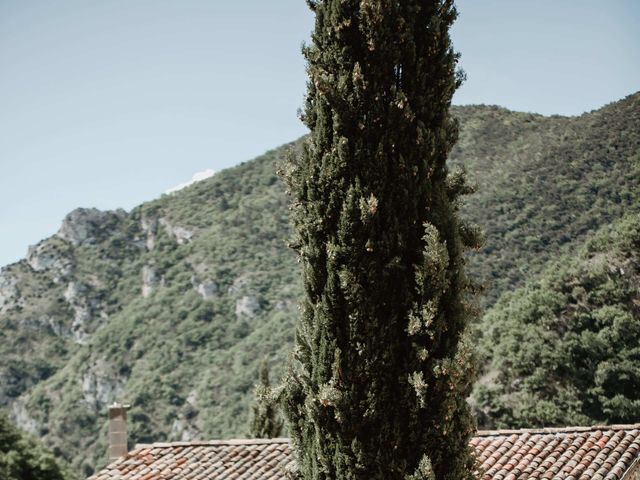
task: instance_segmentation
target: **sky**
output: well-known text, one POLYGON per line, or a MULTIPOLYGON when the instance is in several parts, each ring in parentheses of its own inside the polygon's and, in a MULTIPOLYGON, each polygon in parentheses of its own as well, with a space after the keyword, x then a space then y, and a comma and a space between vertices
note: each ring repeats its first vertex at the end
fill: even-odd
MULTIPOLYGON (((307 132, 296 116, 305 92, 306 76, 300 49, 313 28, 313 17, 303 0, 55 0, 0 0, 0 267, 26 256, 27 247, 56 232, 64 216, 76 207, 131 208, 179 186, 250 159, 307 132)), ((468 80, 454 96, 454 104, 497 104, 513 110, 576 116, 640 90, 640 1, 634 0, 458 0, 459 18, 451 33, 468 80)))

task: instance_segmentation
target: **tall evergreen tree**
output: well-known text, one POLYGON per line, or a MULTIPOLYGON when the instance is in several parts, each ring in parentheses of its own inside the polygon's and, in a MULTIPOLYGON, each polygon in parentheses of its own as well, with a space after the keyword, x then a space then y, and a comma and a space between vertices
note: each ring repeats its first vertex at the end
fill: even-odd
POLYGON ((452 95, 462 81, 448 31, 457 14, 452 1, 430 0, 317 0, 308 2, 317 17, 311 44, 304 49, 310 78, 302 121, 312 130, 300 154, 294 156, 280 169, 294 198, 292 209, 297 236, 294 243, 302 261, 305 292, 296 338, 295 360, 286 382, 285 404, 300 474, 305 479, 337 480, 342 479, 464 479, 472 477, 473 463, 468 443, 475 427, 466 402, 472 375, 470 347, 463 339, 470 309, 467 305, 468 282, 464 274, 463 247, 478 245, 478 235, 458 219, 459 195, 470 192, 462 172, 449 173, 445 161, 457 137, 457 124, 448 112, 452 95))
POLYGON ((277 399, 275 393, 270 384, 269 374, 269 370, 267 362, 263 361, 260 367, 259 377, 259 382, 254 389, 255 401, 253 408, 250 429, 253 438, 276 438, 282 435, 283 421, 279 418, 277 410, 277 399))

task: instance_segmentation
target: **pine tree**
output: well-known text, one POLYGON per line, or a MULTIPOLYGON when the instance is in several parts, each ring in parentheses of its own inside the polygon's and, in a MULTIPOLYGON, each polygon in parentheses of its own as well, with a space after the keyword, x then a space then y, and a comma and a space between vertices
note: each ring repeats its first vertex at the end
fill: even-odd
POLYGON ((278 417, 277 406, 277 399, 275 393, 270 384, 268 364, 265 360, 261 365, 259 382, 254 391, 255 401, 253 408, 250 430, 253 438, 276 438, 282 435, 283 421, 278 417))
POLYGON ((304 48, 310 80, 302 119, 311 132, 299 155, 293 155, 280 170, 293 197, 294 243, 302 261, 305 295, 297 328, 295 358, 286 382, 285 407, 300 474, 306 480, 377 479, 391 480, 460 479, 472 478, 473 463, 468 441, 475 427, 466 401, 473 373, 470 348, 464 337, 471 309, 468 305, 469 284, 464 273, 464 248, 478 245, 478 234, 458 219, 459 195, 471 192, 461 172, 449 173, 445 161, 457 137, 457 122, 448 114, 452 95, 462 81, 448 31, 457 14, 452 1, 420 0, 318 0, 308 2, 317 17, 311 45, 304 48))

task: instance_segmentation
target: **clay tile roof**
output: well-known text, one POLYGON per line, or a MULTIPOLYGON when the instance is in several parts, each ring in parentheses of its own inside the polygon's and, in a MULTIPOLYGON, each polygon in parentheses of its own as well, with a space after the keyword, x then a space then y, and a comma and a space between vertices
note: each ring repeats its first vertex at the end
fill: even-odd
MULTIPOLYGON (((480 467, 478 478, 484 480, 532 480, 536 479, 569 480, 626 480, 639 478, 640 464, 640 425, 625 425, 541 429, 480 431, 470 442, 476 453, 480 467)), ((149 445, 139 445, 126 456, 119 459, 88 479, 90 480, 285 480, 287 470, 293 466, 293 456, 287 439, 158 443, 149 445)))
POLYGON ((481 468, 480 479, 485 480, 509 479, 514 480, 551 479, 576 480, 616 480, 636 478, 640 464, 640 424, 603 426, 514 430, 480 431, 470 442, 474 448, 481 468))

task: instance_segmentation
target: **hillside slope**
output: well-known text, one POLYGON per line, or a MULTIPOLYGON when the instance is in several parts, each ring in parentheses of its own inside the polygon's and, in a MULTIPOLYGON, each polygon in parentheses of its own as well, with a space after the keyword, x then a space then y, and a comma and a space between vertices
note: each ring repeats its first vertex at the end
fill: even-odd
POLYGON ((274 162, 284 148, 181 191, 141 206, 128 213, 79 209, 67 216, 59 233, 32 248, 27 259, 2 270, 4 300, 0 319, 1 397, 21 427, 42 436, 55 452, 70 458, 86 474, 105 460, 106 425, 104 420, 107 405, 118 397, 130 403, 131 443, 155 440, 244 435, 245 417, 258 363, 266 356, 275 364, 274 374, 279 374, 292 342, 292 324, 298 287, 293 253, 284 244, 289 230, 285 195, 274 173, 274 162))
POLYGON ((565 256, 549 265, 541 276, 513 292, 505 294, 485 315, 482 326, 482 350, 492 360, 484 377, 476 387, 475 397, 486 427, 543 427, 563 425, 633 423, 640 421, 640 276, 640 214, 631 214, 609 226, 605 226, 584 244, 577 253, 565 256))
MULTIPOLYGON (((130 403, 131 442, 245 436, 252 388, 261 359, 268 357, 276 379, 285 364, 292 343, 293 325, 300 286, 294 255, 284 244, 289 235, 287 198, 273 165, 289 152, 290 144, 178 192, 139 206, 128 213, 78 209, 67 216, 59 232, 30 249, 27 259, 0 270, 0 406, 8 406, 19 425, 36 434, 85 474, 105 462, 106 406, 115 399, 130 403)), ((469 258, 470 270, 487 288, 487 305, 541 269, 544 263, 582 241, 587 233, 640 207, 640 93, 577 118, 545 117, 483 106, 453 108, 461 123, 461 138, 452 156, 452 163, 464 165, 480 188, 465 207, 465 215, 486 230, 486 247, 469 258)))
POLYGON ((580 117, 544 117, 540 115, 512 112, 496 107, 464 107, 455 110, 462 126, 460 139, 451 156, 453 162, 463 164, 478 184, 478 193, 470 198, 464 214, 484 229, 487 241, 482 251, 471 260, 471 269, 477 278, 486 283, 485 305, 490 305, 504 292, 510 290, 541 270, 546 262, 591 231, 620 217, 630 209, 638 210, 640 203, 640 92, 580 117))

